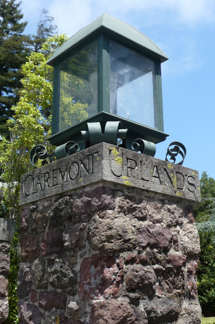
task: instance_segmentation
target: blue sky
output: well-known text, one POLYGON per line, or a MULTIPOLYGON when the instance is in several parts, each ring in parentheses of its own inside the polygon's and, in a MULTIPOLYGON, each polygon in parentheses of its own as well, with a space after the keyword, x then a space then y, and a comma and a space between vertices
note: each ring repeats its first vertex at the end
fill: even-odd
POLYGON ((201 176, 202 171, 207 171, 208 175, 215 178, 215 58, 215 0, 123 0, 119 1, 113 0, 36 0, 22 0, 21 8, 25 21, 29 21, 25 32, 35 33, 40 14, 40 10, 44 8, 49 10, 49 14, 54 17, 54 22, 58 27, 58 32, 70 36, 105 12, 125 22, 139 30, 154 41, 165 53, 169 57, 168 61, 162 64, 162 75, 164 122, 164 130, 169 136, 166 141, 157 145, 156 158, 164 159, 168 145, 173 141, 183 142, 187 149, 187 154, 183 166, 198 170, 201 176))

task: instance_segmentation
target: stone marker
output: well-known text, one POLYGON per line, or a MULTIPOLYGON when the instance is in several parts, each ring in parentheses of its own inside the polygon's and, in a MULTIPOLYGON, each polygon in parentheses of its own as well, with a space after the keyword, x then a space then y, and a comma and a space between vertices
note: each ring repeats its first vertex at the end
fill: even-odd
POLYGON ((19 313, 19 323, 44 324, 52 323, 71 324, 113 324, 117 323, 130 324, 201 324, 201 309, 198 301, 196 271, 198 264, 198 256, 200 251, 199 238, 192 209, 194 202, 200 200, 198 172, 105 143, 102 143, 24 175, 22 181, 20 203, 23 207, 20 231, 21 261, 18 279, 19 313))
POLYGON ((10 219, 0 218, 0 241, 8 241, 8 242, 12 240, 14 236, 15 230, 15 221, 10 219))
POLYGON ((175 164, 153 158, 153 157, 135 152, 106 143, 100 143, 80 152, 54 162, 36 170, 23 175, 21 181, 20 205, 22 205, 74 189, 78 188, 98 182, 105 181, 148 190, 172 196, 176 196, 188 199, 194 201, 200 201, 200 192, 199 175, 197 171, 182 167, 175 164))

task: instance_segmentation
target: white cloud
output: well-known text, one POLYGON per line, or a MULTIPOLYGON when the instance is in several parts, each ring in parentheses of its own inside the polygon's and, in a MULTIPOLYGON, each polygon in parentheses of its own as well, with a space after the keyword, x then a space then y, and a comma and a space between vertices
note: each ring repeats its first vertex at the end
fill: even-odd
MULTIPOLYGON (((192 24, 200 22, 214 22, 215 18, 215 4, 214 0, 196 0, 192 1, 184 0, 178 0, 180 1, 176 1, 176 9, 178 12, 178 17, 180 21, 184 22, 189 24, 190 22, 192 24)), ((168 2, 172 2, 171 0, 167 0, 168 2)))
POLYGON ((59 1, 53 1, 49 8, 50 15, 54 17, 54 20, 58 27, 60 33, 65 33, 69 36, 73 35, 77 31, 92 21, 98 16, 93 13, 93 4, 88 0, 83 1, 77 0, 69 1, 71 0, 63 0, 63 5, 59 6, 59 1))
POLYGON ((22 11, 24 14, 24 19, 28 21, 30 27, 37 23, 39 18, 39 10, 44 8, 49 10, 49 14, 54 17, 60 33, 66 33, 70 36, 85 25, 93 20, 104 12, 108 13, 119 19, 123 20, 128 23, 134 25, 139 25, 140 23, 135 21, 138 19, 145 25, 156 24, 170 24, 172 23, 185 24, 193 26, 199 23, 210 23, 215 21, 215 0, 128 0, 119 1, 113 0, 57 0, 40 0, 34 1, 30 0, 22 0, 22 11))
MULTIPOLYGON (((133 0, 132 2, 129 0, 123 0, 123 6, 121 6, 121 11, 143 12, 153 14, 153 11, 159 11, 163 15, 168 15, 169 19, 173 18, 177 21, 189 24, 197 23, 201 21, 206 23, 211 22, 215 20, 215 4, 214 0, 153 0, 133 0)), ((120 7, 116 7, 120 12, 120 7)), ((108 0, 104 0, 104 1, 108 3, 108 0)), ((111 2, 109 2, 109 3, 111 7, 111 2)))
POLYGON ((135 27, 153 39, 170 58, 170 61, 163 66, 163 73, 184 73, 200 67, 203 60, 197 53, 195 41, 186 30, 193 30, 195 26, 211 23, 215 22, 215 0, 124 0, 120 1, 112 0, 51 0, 40 0, 34 1, 30 0, 22 0, 22 12, 25 14, 24 19, 29 22, 29 33, 35 33, 40 14, 40 10, 44 8, 49 10, 49 15, 54 17, 54 22, 58 27, 58 33, 66 33, 69 37, 103 13, 106 12, 119 19, 135 27), (159 44, 160 40, 164 44, 159 44), (169 31, 172 30, 172 35, 169 31))
POLYGON ((193 71, 194 70, 196 71, 201 69, 201 68, 204 63, 204 59, 199 55, 199 50, 198 52, 196 46, 195 42, 189 39, 184 38, 179 40, 180 48, 179 50, 177 42, 173 42, 169 44, 169 48, 167 49, 169 56, 169 61, 162 65, 162 74, 165 75, 170 74, 174 75, 178 74, 182 75, 193 71))

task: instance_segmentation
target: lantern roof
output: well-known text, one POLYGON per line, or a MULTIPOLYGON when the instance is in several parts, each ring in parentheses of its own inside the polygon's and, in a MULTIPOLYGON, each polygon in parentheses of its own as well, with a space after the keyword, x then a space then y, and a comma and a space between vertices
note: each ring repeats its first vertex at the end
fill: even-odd
POLYGON ((162 63, 168 59, 162 50, 150 39, 139 31, 127 24, 113 17, 106 13, 104 13, 99 17, 95 20, 80 30, 70 38, 51 56, 47 63, 52 66, 56 65, 71 53, 86 42, 94 39, 102 32, 104 32, 114 39, 120 41, 129 46, 142 52, 147 55, 156 59, 162 63))

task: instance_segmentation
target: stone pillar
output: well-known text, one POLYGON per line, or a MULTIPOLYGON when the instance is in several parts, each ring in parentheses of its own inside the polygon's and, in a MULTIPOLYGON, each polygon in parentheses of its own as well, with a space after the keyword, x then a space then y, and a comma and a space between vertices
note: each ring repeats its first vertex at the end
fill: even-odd
POLYGON ((9 242, 13 239, 14 233, 14 224, 13 220, 11 220, 0 218, 0 323, 4 323, 7 318, 8 318, 9 307, 8 296, 8 276, 10 268, 10 244, 9 242))
POLYGON ((201 309, 198 301, 197 290, 196 272, 200 247, 192 209, 194 202, 200 200, 198 172, 105 143, 101 143, 87 149, 26 174, 22 178, 20 201, 22 206, 20 242, 21 248, 21 264, 18 279, 19 313, 19 323, 44 324, 52 323, 71 324, 113 324, 117 323, 130 324, 201 324, 201 309))

